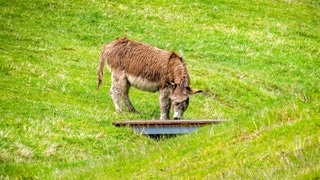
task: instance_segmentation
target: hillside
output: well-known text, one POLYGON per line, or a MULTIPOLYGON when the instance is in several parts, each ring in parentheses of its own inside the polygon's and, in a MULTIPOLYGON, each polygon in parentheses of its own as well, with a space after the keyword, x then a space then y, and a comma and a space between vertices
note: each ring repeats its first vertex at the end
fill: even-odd
POLYGON ((69 0, 2 1, 0 15, 0 94, 0 179, 153 179, 320 179, 320 20, 320 2, 315 0, 241 1, 231 0, 207 1, 127 1, 69 0), (205 91, 190 98, 190 105, 183 119, 228 119, 227 123, 203 128, 192 134, 156 141, 135 133, 130 129, 113 127, 111 122, 132 119, 159 119, 158 93, 150 93, 132 89, 129 95, 139 114, 116 113, 108 93, 110 86, 110 74, 106 68, 102 88, 97 92, 96 69, 102 45, 116 38, 123 36, 169 50, 174 50, 183 57, 187 65, 193 87, 205 91))

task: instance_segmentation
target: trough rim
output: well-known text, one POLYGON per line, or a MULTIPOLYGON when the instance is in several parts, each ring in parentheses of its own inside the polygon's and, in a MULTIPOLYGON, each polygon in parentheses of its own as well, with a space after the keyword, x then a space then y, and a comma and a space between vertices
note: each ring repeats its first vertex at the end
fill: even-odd
POLYGON ((128 120, 126 121, 122 121, 112 122, 113 125, 118 127, 121 126, 183 126, 187 125, 192 126, 201 126, 213 124, 218 124, 222 122, 224 122, 227 120, 128 120))

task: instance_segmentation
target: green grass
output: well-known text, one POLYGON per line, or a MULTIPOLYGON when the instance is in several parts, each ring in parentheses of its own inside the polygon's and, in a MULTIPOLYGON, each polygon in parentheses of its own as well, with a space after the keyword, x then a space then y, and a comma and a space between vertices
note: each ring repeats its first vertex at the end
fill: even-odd
POLYGON ((320 2, 315 0, 239 1, 232 0, 207 1, 153 1, 147 3, 143 1, 66 1, 58 0, 14 1, 1 1, 0 22, 0 115, 0 178, 28 179, 200 179, 316 179, 320 177, 320 23, 320 2), (191 78, 191 86, 204 90, 204 94, 198 94, 191 98, 190 106, 184 115, 184 119, 213 119, 218 118, 231 119, 227 123, 203 128, 192 134, 156 141, 143 137, 126 128, 115 128, 111 122, 129 119, 159 119, 158 94, 132 89, 130 96, 139 114, 115 113, 108 91, 110 87, 110 73, 106 70, 103 87, 96 92, 96 72, 101 46, 121 35, 165 49, 174 50, 185 58, 191 78))

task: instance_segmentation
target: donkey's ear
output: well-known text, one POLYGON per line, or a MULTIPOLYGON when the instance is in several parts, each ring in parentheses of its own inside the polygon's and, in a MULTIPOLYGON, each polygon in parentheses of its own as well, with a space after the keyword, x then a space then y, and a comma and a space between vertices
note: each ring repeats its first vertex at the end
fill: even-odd
POLYGON ((187 88, 189 92, 189 94, 194 94, 204 92, 202 90, 192 89, 194 88, 188 87, 187 88))

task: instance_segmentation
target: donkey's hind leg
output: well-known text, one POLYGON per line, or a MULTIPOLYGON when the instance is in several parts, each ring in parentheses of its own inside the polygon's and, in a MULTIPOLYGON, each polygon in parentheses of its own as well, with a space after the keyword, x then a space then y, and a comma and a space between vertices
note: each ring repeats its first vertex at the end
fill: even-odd
POLYGON ((133 106, 129 98, 129 94, 130 84, 126 78, 121 82, 121 95, 124 103, 128 109, 129 112, 133 112, 137 113, 137 112, 133 106))
POLYGON ((113 101, 115 108, 117 112, 121 112, 123 111, 120 103, 121 87, 121 77, 120 77, 117 75, 113 73, 112 74, 112 84, 110 90, 110 95, 113 101))

